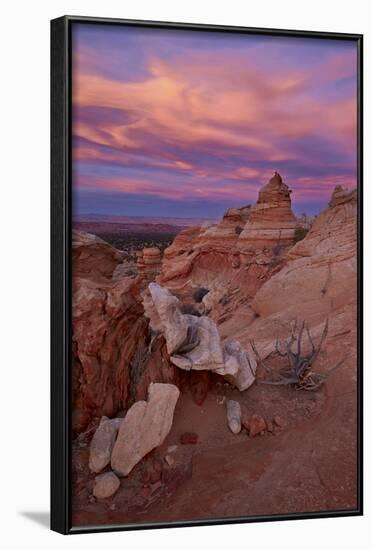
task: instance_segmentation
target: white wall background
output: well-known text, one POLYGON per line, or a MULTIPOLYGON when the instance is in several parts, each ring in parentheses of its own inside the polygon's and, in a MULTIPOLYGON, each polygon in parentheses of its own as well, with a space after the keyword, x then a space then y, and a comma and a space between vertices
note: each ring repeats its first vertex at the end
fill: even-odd
POLYGON ((22 548, 30 545, 41 548, 98 548, 102 545, 114 547, 197 549, 203 546, 215 549, 237 544, 241 547, 286 549, 343 548, 368 548, 367 534, 371 527, 371 378, 370 371, 372 334, 368 311, 372 306, 372 295, 369 289, 369 275, 372 271, 371 245, 372 240, 371 136, 370 126, 372 85, 371 61, 372 25, 369 0, 313 0, 306 2, 295 0, 224 0, 138 0, 131 2, 108 0, 33 0, 9 0, 2 4, 1 47, 0 127, 2 144, 1 177, 0 319, 1 403, 0 538, 2 548, 22 548), (66 14, 100 16, 314 30, 365 33, 365 191, 366 233, 365 280, 366 284, 365 371, 365 482, 366 486, 365 517, 207 527, 63 537, 46 529, 49 501, 49 19, 66 14))

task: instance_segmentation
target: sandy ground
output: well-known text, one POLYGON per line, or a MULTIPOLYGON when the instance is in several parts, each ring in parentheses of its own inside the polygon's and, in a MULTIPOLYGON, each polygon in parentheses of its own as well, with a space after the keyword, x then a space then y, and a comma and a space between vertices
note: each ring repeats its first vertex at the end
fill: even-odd
POLYGON ((257 383, 242 393, 223 382, 213 381, 207 397, 202 405, 195 404, 189 389, 184 388, 177 404, 172 429, 162 446, 152 452, 125 478, 121 479, 121 487, 113 497, 104 502, 98 502, 92 497, 93 477, 88 471, 89 442, 82 437, 73 446, 73 526, 191 520, 338 510, 352 510, 356 508, 357 445, 355 383, 350 387, 350 373, 345 372, 338 375, 336 383, 330 379, 318 392, 297 391, 292 388, 270 386, 257 383), (269 421, 278 416, 281 426, 275 426, 273 431, 250 438, 244 428, 239 435, 233 435, 227 428, 225 402, 228 397, 240 402, 244 415, 259 414, 269 421), (185 432, 195 432, 198 436, 197 444, 180 445, 180 435, 185 432))

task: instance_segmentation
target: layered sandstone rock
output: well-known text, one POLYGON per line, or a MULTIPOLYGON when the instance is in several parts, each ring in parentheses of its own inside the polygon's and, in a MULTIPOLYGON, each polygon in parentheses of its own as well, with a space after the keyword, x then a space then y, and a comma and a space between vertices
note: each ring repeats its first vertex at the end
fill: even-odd
POLYGON ((76 230, 72 231, 72 263, 74 276, 97 279, 98 278, 111 278, 114 271, 118 265, 122 263, 126 256, 124 252, 118 250, 107 243, 95 235, 76 230))
POLYGON ((73 267, 72 336, 72 348, 73 358, 72 381, 73 411, 72 417, 73 431, 79 432, 85 429, 93 417, 112 417, 136 400, 145 396, 148 384, 153 381, 177 383, 177 369, 171 366, 165 346, 165 341, 159 337, 149 349, 151 337, 148 330, 148 321, 144 318, 141 294, 143 284, 140 278, 111 278, 114 259, 122 260, 121 253, 103 241, 88 237, 86 254, 82 240, 77 245, 79 253, 75 258, 73 267), (106 258, 107 271, 98 270, 93 266, 100 263, 102 257, 106 258), (97 252, 97 262, 93 261, 97 252))
POLYGON ((248 221, 251 210, 251 205, 247 205, 239 208, 229 208, 224 214, 223 219, 223 223, 229 223, 237 225, 244 225, 248 221))
POLYGON ((328 207, 317 217, 306 237, 291 248, 287 255, 287 264, 260 287, 251 303, 251 308, 255 313, 255 317, 246 329, 240 329, 236 323, 239 318, 239 312, 235 311, 235 319, 225 325, 225 334, 233 334, 241 341, 242 345, 249 346, 249 340, 253 338, 262 356, 266 356, 273 351, 276 337, 285 338, 289 336, 293 320, 305 320, 316 341, 320 337, 326 319, 328 319, 328 335, 324 348, 325 355, 332 350, 332 362, 338 362, 344 354, 351 366, 355 360, 356 343, 357 265, 356 252, 357 248, 356 201, 356 191, 346 192, 336 188, 328 207))
POLYGON ((162 283, 176 281, 183 279, 189 276, 193 268, 194 263, 199 254, 199 249, 197 246, 199 235, 201 230, 201 226, 194 226, 180 232, 169 247, 164 252, 160 280, 162 283))
POLYGON ((152 450, 160 445, 168 434, 172 426, 174 410, 180 393, 176 386, 169 384, 154 383, 149 385, 147 402, 143 401, 138 401, 130 408, 121 424, 116 442, 113 449, 111 460, 112 469, 120 476, 127 476, 138 462, 152 450))
POLYGON ((252 307, 261 315, 292 310, 294 314, 302 310, 302 316, 317 315, 326 315, 348 304, 355 303, 356 291, 356 198, 355 191, 344 195, 339 203, 339 189, 332 196, 330 208, 326 209, 317 217, 311 229, 304 239, 297 243, 288 253, 288 264, 279 273, 275 275, 259 290, 252 303, 252 307))
POLYGON ((230 247, 234 247, 249 217, 251 207, 249 205, 239 208, 231 208, 226 211, 221 222, 214 224, 207 224, 200 229, 197 246, 203 248, 210 246, 215 250, 221 247, 223 251, 230 247))
POLYGON ((165 252, 161 273, 157 280, 168 288, 178 290, 188 287, 205 286, 211 291, 222 286, 226 288, 240 288, 241 293, 252 298, 262 284, 282 265, 285 252, 294 242, 294 235, 297 222, 291 208, 290 191, 279 174, 275 173, 269 182, 260 191, 256 205, 228 209, 220 223, 209 223, 181 232, 165 252))
POLYGON ((189 371, 201 370, 211 371, 226 377, 231 383, 235 385, 242 391, 248 388, 255 381, 256 362, 252 354, 243 350, 238 342, 234 341, 222 343, 215 321, 205 316, 200 317, 181 313, 179 300, 166 289, 155 283, 150 283, 148 288, 149 293, 144 295, 144 302, 145 314, 150 320, 150 325, 153 331, 159 332, 164 335, 167 345, 167 349, 172 363, 181 369, 189 371))
POLYGON ((357 195, 356 189, 352 190, 344 189, 341 185, 337 185, 332 194, 331 201, 330 199, 329 206, 331 207, 338 206, 338 205, 352 202, 356 203, 357 195))
POLYGON ((278 173, 276 171, 274 175, 270 180, 259 192, 259 196, 256 204, 250 209, 249 218, 239 238, 237 245, 240 251, 247 251, 265 248, 271 248, 276 245, 291 245, 294 241, 294 234, 296 226, 296 219, 292 211, 290 194, 291 192, 278 173))
POLYGON ((126 278, 116 282, 109 281, 101 283, 87 279, 74 278, 72 316, 74 365, 73 370, 73 429, 80 432, 94 416, 113 416, 126 405, 130 392, 131 363, 138 345, 144 344, 147 332, 147 323, 143 316, 143 310, 140 295, 140 286, 136 280, 126 278))
POLYGON ((155 247, 150 248, 146 248, 142 251, 137 251, 137 271, 139 276, 143 281, 147 282, 154 281, 157 276, 161 270, 161 251, 155 247))

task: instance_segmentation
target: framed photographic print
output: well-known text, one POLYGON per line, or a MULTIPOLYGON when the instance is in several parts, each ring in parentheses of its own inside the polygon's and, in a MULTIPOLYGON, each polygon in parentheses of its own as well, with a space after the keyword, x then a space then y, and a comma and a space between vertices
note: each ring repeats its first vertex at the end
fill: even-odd
POLYGON ((355 515, 362 514, 362 50, 361 35, 74 17, 52 20, 51 76, 52 96, 52 291, 51 486, 52 530, 68 533, 355 515))

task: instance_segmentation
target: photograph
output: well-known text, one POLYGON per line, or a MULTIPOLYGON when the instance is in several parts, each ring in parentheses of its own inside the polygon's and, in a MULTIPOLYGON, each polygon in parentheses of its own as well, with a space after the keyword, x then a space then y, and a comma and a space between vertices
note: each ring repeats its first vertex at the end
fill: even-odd
POLYGON ((147 24, 77 18, 69 21, 69 174, 71 309, 69 336, 69 496, 71 528, 78 530, 116 527, 176 525, 361 514, 360 425, 360 220, 361 190, 360 165, 360 43, 356 35, 212 28, 207 26, 147 24))

